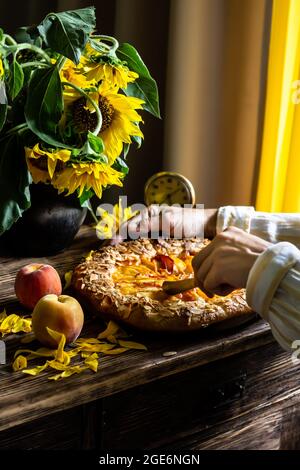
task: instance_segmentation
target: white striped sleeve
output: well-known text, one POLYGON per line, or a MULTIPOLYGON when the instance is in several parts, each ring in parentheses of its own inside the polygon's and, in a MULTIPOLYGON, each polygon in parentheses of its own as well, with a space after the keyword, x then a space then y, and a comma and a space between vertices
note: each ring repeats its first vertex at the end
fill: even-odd
POLYGON ((269 323, 274 337, 283 348, 290 351, 295 340, 300 340, 300 252, 293 244, 286 242, 282 242, 271 246, 263 253, 258 257, 249 274, 246 290, 247 300, 248 304, 269 323))
POLYGON ((296 213, 276 213, 254 212, 251 218, 250 227, 250 232, 273 243, 284 241, 287 241, 299 247, 300 247, 300 214, 296 213))
POLYGON ((217 216, 217 221, 216 232, 217 234, 221 232, 230 226, 234 226, 242 229, 248 232, 250 231, 251 219, 255 212, 253 207, 243 206, 225 206, 219 208, 217 216))
POLYGON ((287 241, 295 245, 300 248, 300 214, 296 213, 278 213, 256 212, 253 207, 241 206, 227 206, 219 208, 218 212, 217 223, 217 233, 219 233, 229 226, 235 226, 273 243, 284 241, 287 241))

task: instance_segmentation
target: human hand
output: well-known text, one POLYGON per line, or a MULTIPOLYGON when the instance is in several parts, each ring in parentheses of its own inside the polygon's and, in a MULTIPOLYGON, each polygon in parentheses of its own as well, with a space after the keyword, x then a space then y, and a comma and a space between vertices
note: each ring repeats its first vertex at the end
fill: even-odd
POLYGON ((155 238, 158 236, 182 238, 187 238, 197 236, 204 236, 211 239, 215 234, 216 228, 217 209, 211 209, 185 208, 182 207, 158 205, 152 205, 145 208, 138 214, 123 224, 120 228, 118 233, 110 242, 110 244, 116 244, 128 237, 134 239, 149 236, 155 238))
POLYGON ((192 263, 194 271, 196 283, 201 288, 210 296, 216 295, 227 295, 235 289, 246 287, 248 276, 251 269, 258 256, 270 246, 270 243, 260 238, 250 234, 236 227, 230 227, 217 235, 212 242, 194 257, 192 263))

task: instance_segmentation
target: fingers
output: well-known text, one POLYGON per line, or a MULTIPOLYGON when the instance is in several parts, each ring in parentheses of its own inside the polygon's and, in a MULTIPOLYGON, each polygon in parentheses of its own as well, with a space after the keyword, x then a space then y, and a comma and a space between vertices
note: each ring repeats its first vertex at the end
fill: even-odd
POLYGON ((200 268, 200 267, 204 261, 213 251, 215 246, 214 241, 213 241, 199 252, 197 255, 195 255, 192 261, 192 266, 194 270, 195 274, 200 268))
POLYGON ((196 282, 201 289, 209 298, 216 294, 224 296, 229 294, 234 288, 226 283, 224 279, 224 265, 223 260, 227 250, 222 242, 222 237, 217 237, 212 242, 193 258, 192 263, 195 275, 196 282))
POLYGON ((223 273, 219 270, 215 264, 212 264, 210 269, 207 274, 203 282, 203 284, 206 290, 213 293, 221 296, 225 296, 232 292, 234 289, 233 287, 229 285, 224 283, 223 273))
POLYGON ((212 264, 213 261, 211 256, 208 256, 208 257, 204 259, 202 263, 200 264, 199 269, 194 271, 194 275, 196 283, 205 294, 209 297, 213 297, 214 294, 207 289, 204 285, 204 281, 206 278, 207 274, 211 268, 212 264))
POLYGON ((133 240, 142 237, 147 237, 151 232, 151 237, 159 236, 159 233, 161 229, 161 219, 160 210, 159 206, 151 205, 152 206, 146 207, 142 210, 136 215, 121 225, 114 239, 118 242, 122 241, 128 238, 133 240))

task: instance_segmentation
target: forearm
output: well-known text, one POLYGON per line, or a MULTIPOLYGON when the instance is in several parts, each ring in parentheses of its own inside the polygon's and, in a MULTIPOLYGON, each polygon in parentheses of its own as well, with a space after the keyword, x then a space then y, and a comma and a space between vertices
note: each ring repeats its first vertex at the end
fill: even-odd
POLYGON ((247 232, 250 232, 250 228, 251 218, 254 213, 254 208, 246 206, 225 206, 218 209, 204 209, 204 222, 205 236, 209 238, 213 238, 219 233, 223 231, 230 226, 234 226, 242 229, 247 232))
POLYGON ((218 214, 218 209, 205 209, 204 212, 204 236, 211 239, 215 237, 216 233, 217 220, 218 214))

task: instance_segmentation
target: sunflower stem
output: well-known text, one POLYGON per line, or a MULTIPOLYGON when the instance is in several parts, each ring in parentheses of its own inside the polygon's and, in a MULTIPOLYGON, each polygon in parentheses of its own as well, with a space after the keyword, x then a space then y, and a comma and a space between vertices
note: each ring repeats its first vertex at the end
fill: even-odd
POLYGON ((99 222, 99 221, 96 216, 91 204, 90 200, 88 200, 87 203, 87 207, 91 215, 96 223, 97 225, 99 222))
POLYGON ((61 56, 57 62, 58 69, 59 73, 62 69, 67 59, 66 57, 62 56, 61 56))
POLYGON ((5 139, 6 137, 15 132, 23 131, 27 129, 28 129, 27 123, 23 123, 18 125, 17 125, 5 132, 4 136, 0 139, 1 140, 5 139))
POLYGON ((43 62, 31 61, 33 62, 28 62, 21 64, 20 64, 22 68, 33 66, 31 67, 48 67, 48 64, 43 62))
POLYGON ((80 93, 83 96, 91 103, 95 110, 97 118, 97 124, 95 130, 91 132, 95 135, 98 135, 101 129, 102 125, 102 115, 98 105, 83 89, 69 82, 62 81, 61 84, 64 86, 68 86, 74 89, 80 93))
POLYGON ((4 34, 3 37, 4 38, 4 42, 6 42, 6 41, 12 45, 17 45, 17 43, 10 35, 6 34, 4 34))
POLYGON ((114 37, 103 35, 92 35, 91 38, 93 39, 97 39, 101 44, 101 41, 106 41, 112 43, 112 46, 108 46, 107 44, 103 43, 100 45, 103 46, 109 47, 109 53, 114 54, 119 47, 119 43, 114 37))
POLYGON ((51 60, 47 53, 40 48, 32 44, 20 43, 22 44, 11 45, 13 46, 8 46, 5 48, 9 53, 12 52, 12 53, 21 51, 22 50, 30 50, 38 54, 42 57, 43 57, 46 62, 50 65, 52 65, 51 60))

